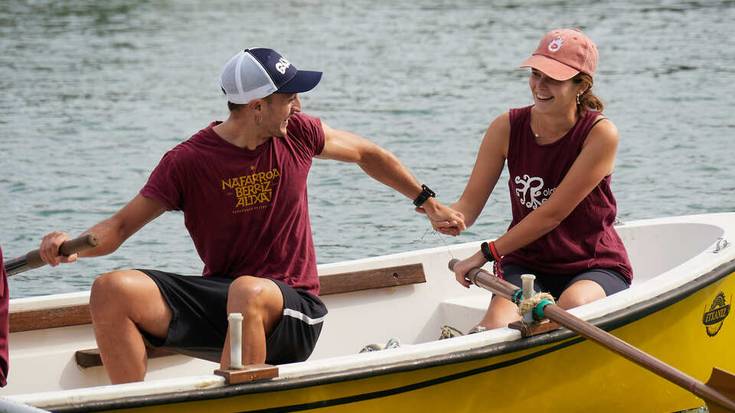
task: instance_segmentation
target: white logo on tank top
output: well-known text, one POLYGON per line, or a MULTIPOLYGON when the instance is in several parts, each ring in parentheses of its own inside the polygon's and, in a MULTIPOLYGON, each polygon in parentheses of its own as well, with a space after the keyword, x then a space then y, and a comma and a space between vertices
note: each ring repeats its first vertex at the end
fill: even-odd
POLYGON ((544 188, 544 180, 540 177, 531 177, 525 173, 523 177, 517 176, 514 178, 516 195, 517 195, 521 204, 530 209, 535 209, 545 202, 552 195, 556 188, 544 188))

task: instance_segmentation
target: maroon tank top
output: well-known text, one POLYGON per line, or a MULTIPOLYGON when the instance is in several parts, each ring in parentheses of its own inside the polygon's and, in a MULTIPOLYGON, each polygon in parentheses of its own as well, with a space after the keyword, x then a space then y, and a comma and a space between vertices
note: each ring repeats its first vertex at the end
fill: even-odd
MULTIPOLYGON (((611 175, 607 175, 555 229, 529 244, 503 257, 502 263, 522 265, 542 272, 562 274, 573 274, 594 268, 614 269, 630 281, 632 277, 632 269, 624 246, 614 227, 617 209, 616 202, 610 187, 611 175)), ((508 229, 513 227, 550 197, 565 176, 580 153, 584 142, 600 113, 596 111, 588 111, 579 117, 575 125, 560 139, 550 144, 540 146, 536 141, 530 126, 531 106, 510 110, 510 135, 507 160, 510 178, 509 185, 513 219, 508 229)))

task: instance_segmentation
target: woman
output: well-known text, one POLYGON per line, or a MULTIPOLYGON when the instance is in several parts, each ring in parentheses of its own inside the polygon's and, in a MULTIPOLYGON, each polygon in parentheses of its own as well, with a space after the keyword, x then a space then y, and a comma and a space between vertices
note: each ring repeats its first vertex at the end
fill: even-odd
MULTIPOLYGON (((493 242, 482 243, 475 254, 457 263, 454 268, 457 282, 469 288, 465 275, 471 269, 495 260, 496 273, 520 288, 520 274, 531 273, 536 275, 536 288, 551 293, 562 308, 576 307, 628 288, 632 278, 631 266, 623 244, 613 226, 617 209, 610 185, 619 137, 616 126, 602 114, 603 104, 592 92, 593 78, 598 56, 596 45, 580 31, 572 29, 557 29, 546 34, 531 57, 524 61, 521 67, 531 67, 529 83, 534 103, 530 106, 512 110, 497 117, 489 126, 480 147, 477 160, 466 188, 454 208, 464 214, 468 227, 476 220, 497 182, 507 159, 513 219, 507 232, 493 242)), ((475 331, 503 326, 519 319, 515 304, 501 297, 494 297, 475 331)), ((441 233, 456 235, 459 231, 449 223, 433 223, 441 233)))

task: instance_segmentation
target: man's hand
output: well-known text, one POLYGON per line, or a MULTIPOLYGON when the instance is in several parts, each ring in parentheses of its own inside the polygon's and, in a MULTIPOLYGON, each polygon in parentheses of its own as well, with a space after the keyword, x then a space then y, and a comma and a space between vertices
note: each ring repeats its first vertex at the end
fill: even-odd
POLYGON ((76 253, 69 256, 60 255, 59 249, 62 243, 70 239, 68 235, 63 232, 55 231, 44 236, 40 245, 39 252, 42 259, 45 263, 54 267, 62 263, 68 263, 75 262, 79 256, 76 253))
POLYGON ((446 235, 456 236, 466 229, 464 221, 464 215, 460 212, 442 204, 434 198, 430 198, 420 207, 416 208, 416 212, 426 214, 430 221, 434 230, 446 235))

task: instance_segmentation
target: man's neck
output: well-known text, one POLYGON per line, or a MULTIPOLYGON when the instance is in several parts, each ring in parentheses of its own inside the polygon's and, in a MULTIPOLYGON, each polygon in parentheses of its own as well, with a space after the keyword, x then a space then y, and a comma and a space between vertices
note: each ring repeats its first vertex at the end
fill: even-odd
POLYGON ((235 119, 231 116, 226 120, 213 128, 217 135, 224 140, 235 146, 249 150, 253 150, 273 137, 269 135, 263 134, 257 126, 243 119, 235 119))

